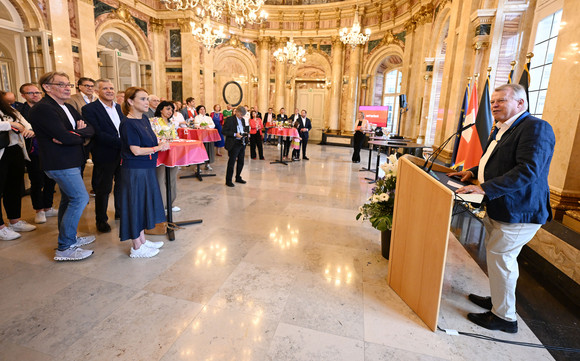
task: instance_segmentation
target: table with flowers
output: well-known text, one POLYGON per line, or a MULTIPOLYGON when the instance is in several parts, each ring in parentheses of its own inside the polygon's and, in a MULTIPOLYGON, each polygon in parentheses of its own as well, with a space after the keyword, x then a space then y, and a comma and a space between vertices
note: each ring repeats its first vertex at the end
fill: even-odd
MULTIPOLYGON (((166 165, 166 188, 167 210, 167 221, 171 223, 173 222, 172 212, 171 179, 170 167, 185 166, 203 164, 208 158, 207 152, 202 142, 197 140, 187 140, 179 139, 168 142, 170 146, 169 150, 160 152, 158 154, 157 166, 166 165)), ((180 226, 201 223, 202 219, 178 222, 174 223, 180 226)), ((175 239, 174 231, 168 227, 167 234, 170 241, 175 239)))
MULTIPOLYGON (((221 140, 221 137, 218 130, 214 128, 177 128, 177 134, 180 139, 196 140, 205 143, 212 143, 221 140)), ((201 174, 200 162, 195 166, 197 166, 196 172, 190 175, 181 176, 180 179, 186 178, 190 178, 194 177, 201 181, 203 180, 203 177, 210 176, 216 176, 216 174, 201 174)))
MULTIPOLYGON (((297 129, 293 127, 283 127, 277 126, 279 127, 274 127, 269 130, 269 134, 279 137, 280 142, 282 145, 282 137, 300 137, 297 129)), ((283 145, 280 148, 280 159, 269 163, 273 164, 278 163, 288 165, 288 162, 283 160, 283 145)))

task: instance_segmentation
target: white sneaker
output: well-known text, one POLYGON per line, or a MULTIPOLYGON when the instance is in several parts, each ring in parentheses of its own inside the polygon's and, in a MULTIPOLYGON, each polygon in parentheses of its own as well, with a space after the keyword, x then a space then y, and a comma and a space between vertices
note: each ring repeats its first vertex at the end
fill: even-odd
POLYGON ((205 167, 206 170, 212 171, 214 169, 208 164, 206 164, 205 167))
POLYGON ((150 248, 157 249, 161 248, 164 244, 164 242, 162 241, 152 241, 146 240, 146 241, 143 245, 150 248))
POLYGON ((50 208, 49 210, 45 211, 45 216, 48 217, 54 217, 58 216, 58 209, 50 208))
POLYGON ((34 222, 37 224, 47 223, 46 222, 46 216, 45 212, 41 210, 42 211, 40 211, 36 213, 34 222))
POLYGON ((21 220, 16 223, 12 224, 10 224, 10 228, 14 231, 21 232, 27 232, 36 230, 36 226, 30 224, 23 220, 21 220))
POLYGON ((84 259, 89 257, 95 252, 91 250, 85 250, 79 247, 72 246, 68 249, 63 251, 57 250, 55 254, 54 260, 59 261, 76 261, 84 259))
POLYGON ((4 241, 13 240, 21 237, 21 235, 19 233, 15 232, 11 229, 9 227, 5 227, 1 229, 0 230, 0 240, 6 240, 4 241))
POLYGON ((153 248, 147 247, 142 245, 139 249, 135 250, 134 248, 131 248, 130 255, 131 258, 150 258, 158 254, 159 250, 155 248, 153 248))
POLYGON ((72 247, 78 247, 86 245, 91 243, 95 241, 96 237, 94 235, 90 235, 88 236, 77 236, 76 239, 76 243, 72 245, 74 246, 72 247))
POLYGON ((172 212, 180 212, 181 210, 181 208, 177 206, 173 206, 172 208, 172 212))

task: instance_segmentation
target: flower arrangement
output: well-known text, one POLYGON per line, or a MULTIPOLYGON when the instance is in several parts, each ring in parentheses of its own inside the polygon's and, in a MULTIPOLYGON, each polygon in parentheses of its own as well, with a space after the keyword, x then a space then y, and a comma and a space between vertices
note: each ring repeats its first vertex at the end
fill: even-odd
POLYGON ((392 227, 397 173, 397 160, 395 154, 388 157, 390 163, 384 163, 379 167, 384 171, 385 176, 377 180, 376 185, 372 190, 372 194, 369 198, 367 202, 360 207, 356 219, 369 220, 374 228, 380 231, 390 230, 392 227))
POLYGON ((208 127, 209 124, 206 122, 202 122, 199 124, 200 128, 204 128, 208 127))
POLYGON ((164 118, 157 117, 153 118, 150 118, 150 123, 151 121, 152 128, 156 135, 160 139, 165 139, 169 140, 177 138, 177 134, 175 128, 173 124, 168 124, 162 119, 164 118))

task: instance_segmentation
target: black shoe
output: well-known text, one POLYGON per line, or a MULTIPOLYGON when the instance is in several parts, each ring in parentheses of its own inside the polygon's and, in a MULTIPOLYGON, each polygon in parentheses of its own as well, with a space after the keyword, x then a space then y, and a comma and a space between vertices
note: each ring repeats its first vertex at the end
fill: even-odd
POLYGON ((309 158, 305 156, 303 156, 302 159, 305 160, 309 160, 309 158))
POLYGON ((246 184, 247 182, 241 178, 239 178, 234 181, 237 183, 246 184))
POLYGON ((107 233, 111 231, 111 229, 110 225, 106 222, 97 222, 96 225, 98 231, 102 233, 107 233))
POLYGON ((231 187, 235 187, 235 185, 230 181, 231 182, 226 182, 226 186, 231 187))
POLYGON ((490 311, 482 313, 469 313, 467 316, 469 320, 478 325, 487 329, 492 330, 499 330, 508 333, 517 333, 518 330, 517 321, 507 321, 502 319, 495 315, 490 311))
POLYGON ((265 158, 263 157, 261 157, 260 160, 265 160, 265 158))
POLYGON ((492 309, 492 304, 491 297, 486 297, 480 296, 473 294, 469 294, 468 299, 473 303, 485 309, 490 310, 492 309))

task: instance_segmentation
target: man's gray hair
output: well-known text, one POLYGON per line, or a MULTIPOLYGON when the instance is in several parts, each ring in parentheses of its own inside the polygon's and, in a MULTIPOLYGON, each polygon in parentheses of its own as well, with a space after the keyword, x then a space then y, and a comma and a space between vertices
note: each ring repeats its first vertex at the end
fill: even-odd
POLYGON ((102 78, 97 80, 96 80, 95 84, 95 88, 99 89, 102 83, 113 83, 112 80, 104 78, 102 78))
POLYGON ((247 111, 245 107, 243 106, 238 106, 235 111, 237 113, 242 117, 246 115, 247 111))
POLYGON ((522 85, 513 83, 511 84, 505 84, 500 86, 494 89, 496 90, 493 91, 506 91, 511 90, 513 99, 518 100, 522 99, 523 101, 524 99, 524 109, 528 109, 528 105, 526 93, 525 89, 522 85))

